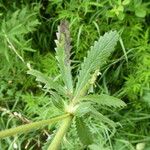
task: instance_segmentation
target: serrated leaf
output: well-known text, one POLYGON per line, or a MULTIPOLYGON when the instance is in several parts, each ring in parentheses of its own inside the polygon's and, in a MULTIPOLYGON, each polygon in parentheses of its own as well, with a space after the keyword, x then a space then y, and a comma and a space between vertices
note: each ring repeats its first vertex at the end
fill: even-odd
POLYGON ((55 92, 51 91, 50 94, 51 92, 52 103, 53 101, 54 106, 60 110, 63 110, 64 107, 63 98, 55 92))
POLYGON ((82 118, 76 118, 76 128, 79 138, 84 145, 89 145, 93 143, 92 134, 90 130, 86 124, 84 123, 86 122, 83 122, 82 118))
POLYGON ((58 29, 57 38, 56 42, 55 40, 57 46, 56 51, 56 58, 58 62, 58 67, 59 65, 61 75, 68 92, 69 93, 73 93, 73 86, 72 79, 71 68, 70 63, 71 65, 70 57, 71 45, 70 47, 71 40, 70 35, 68 22, 66 21, 62 21, 58 29))
POLYGON ((79 72, 78 81, 76 85, 75 95, 79 95, 80 92, 84 87, 91 77, 91 76, 94 72, 105 64, 108 58, 113 51, 115 46, 117 43, 119 36, 117 32, 115 31, 111 31, 107 33, 105 33, 105 35, 100 37, 98 41, 95 41, 94 46, 92 46, 90 51, 88 53, 86 58, 84 58, 84 62, 81 65, 81 70, 79 72))
POLYGON ((104 94, 98 95, 99 94, 94 94, 92 95, 88 95, 81 98, 79 99, 82 101, 91 101, 100 105, 109 106, 109 107, 113 107, 117 108, 118 107, 123 107, 127 105, 121 100, 115 97, 104 94))
POLYGON ((36 77, 36 81, 38 81, 45 84, 44 88, 49 89, 47 90, 53 89, 57 91, 59 93, 63 95, 64 95, 65 91, 62 86, 61 87, 59 83, 58 85, 58 83, 53 81, 53 80, 42 73, 36 70, 32 69, 30 70, 29 71, 28 69, 27 74, 30 74, 36 77))

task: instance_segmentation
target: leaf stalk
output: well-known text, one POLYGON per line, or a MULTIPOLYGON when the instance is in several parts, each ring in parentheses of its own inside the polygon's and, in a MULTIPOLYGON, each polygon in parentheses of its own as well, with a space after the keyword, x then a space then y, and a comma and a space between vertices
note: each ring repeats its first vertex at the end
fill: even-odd
POLYGON ((5 138, 5 137, 14 135, 19 133, 26 132, 30 131, 30 130, 42 127, 50 124, 55 123, 59 121, 68 117, 69 117, 69 114, 66 114, 64 115, 50 119, 39 121, 23 125, 21 125, 17 127, 9 129, 8 129, 1 131, 0 132, 0 138, 5 138))

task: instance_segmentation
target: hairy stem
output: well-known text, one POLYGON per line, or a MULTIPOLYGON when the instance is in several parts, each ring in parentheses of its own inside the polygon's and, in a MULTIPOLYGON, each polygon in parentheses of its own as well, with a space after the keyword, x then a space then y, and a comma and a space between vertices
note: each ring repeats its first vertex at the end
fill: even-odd
POLYGON ((14 135, 20 133, 29 131, 36 128, 39 128, 43 126, 51 124, 57 122, 70 116, 69 114, 66 114, 64 115, 50 119, 39 121, 23 125, 19 126, 15 128, 7 129, 0 132, 0 138, 4 138, 5 137, 14 135))
POLYGON ((71 123, 73 116, 71 115, 67 117, 62 123, 55 136, 53 140, 48 149, 49 150, 58 150, 60 147, 61 142, 69 127, 71 123))

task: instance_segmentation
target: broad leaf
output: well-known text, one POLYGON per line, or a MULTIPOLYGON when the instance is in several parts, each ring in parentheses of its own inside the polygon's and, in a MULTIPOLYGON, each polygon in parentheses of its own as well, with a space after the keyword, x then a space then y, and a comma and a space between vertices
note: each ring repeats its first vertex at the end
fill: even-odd
POLYGON ((95 94, 93 95, 89 95, 85 96, 82 98, 79 99, 82 101, 91 101, 99 104, 100 105, 101 105, 112 107, 116 107, 114 108, 119 107, 123 107, 127 105, 121 100, 115 97, 104 94, 99 95, 95 94))
POLYGON ((69 26, 67 21, 62 21, 58 29, 57 38, 58 40, 55 41, 57 46, 56 51, 56 58, 58 62, 58 67, 59 65, 61 75, 68 92, 69 94, 73 93, 73 87, 72 80, 71 69, 70 62, 71 64, 70 57, 70 52, 71 48, 70 43, 71 42, 69 30, 69 26))
POLYGON ((117 32, 115 31, 111 31, 107 33, 104 36, 100 37, 100 39, 94 43, 94 46, 92 46, 90 51, 88 53, 86 58, 84 58, 84 62, 81 65, 81 70, 79 72, 78 81, 76 86, 75 95, 80 95, 80 92, 89 81, 91 77, 95 71, 103 66, 106 62, 108 58, 113 51, 115 46, 117 43, 119 36, 117 32))

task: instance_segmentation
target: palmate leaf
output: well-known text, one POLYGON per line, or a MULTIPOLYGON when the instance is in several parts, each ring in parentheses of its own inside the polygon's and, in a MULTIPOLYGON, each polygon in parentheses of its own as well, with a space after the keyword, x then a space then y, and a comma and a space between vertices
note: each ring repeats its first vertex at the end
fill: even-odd
POLYGON ((107 95, 108 94, 103 94, 97 95, 99 94, 92 94, 94 95, 89 95, 85 96, 82 98, 79 99, 82 101, 91 101, 100 105, 109 106, 109 107, 113 107, 117 108, 118 107, 123 107, 127 105, 121 100, 115 97, 107 95))
POLYGON ((92 75, 95 71, 103 66, 106 62, 108 58, 113 51, 115 46, 117 43, 119 36, 117 32, 115 31, 111 31, 107 33, 104 36, 100 37, 100 39, 94 43, 94 46, 92 46, 90 51, 88 53, 86 58, 84 58, 84 62, 81 65, 81 70, 79 72, 78 81, 76 85, 75 95, 80 95, 80 93, 84 87, 90 79, 92 75))
POLYGON ((38 81, 46 85, 43 87, 49 90, 52 89, 54 89, 55 90, 62 95, 64 95, 65 91, 61 85, 56 82, 52 81, 54 80, 52 79, 49 77, 48 77, 42 73, 36 70, 32 69, 31 69, 27 71, 27 74, 30 74, 36 77, 36 81, 38 81))
POLYGON ((55 40, 57 46, 56 51, 56 58, 58 62, 58 67, 59 65, 61 75, 68 92, 69 93, 73 93, 73 85, 72 80, 71 69, 70 62, 71 64, 70 57, 71 45, 70 47, 71 40, 70 35, 68 22, 66 21, 61 21, 60 25, 58 29, 57 38, 56 42, 55 40))

